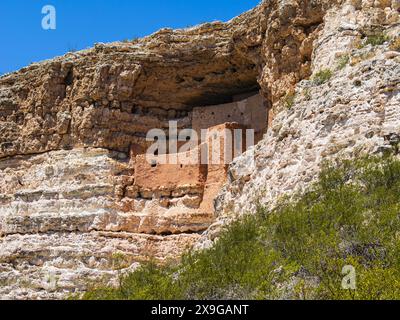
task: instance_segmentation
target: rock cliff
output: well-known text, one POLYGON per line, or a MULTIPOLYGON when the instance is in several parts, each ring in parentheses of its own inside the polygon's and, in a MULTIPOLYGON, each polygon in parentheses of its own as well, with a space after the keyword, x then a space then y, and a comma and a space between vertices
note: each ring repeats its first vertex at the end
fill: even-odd
MULTIPOLYGON (((83 291, 91 282, 109 280, 112 284, 121 270, 132 270, 143 260, 156 259, 161 262, 177 258, 187 248, 209 246, 218 234, 219 227, 236 215, 252 211, 258 203, 271 206, 282 196, 304 187, 314 180, 324 160, 339 157, 355 157, 364 153, 375 153, 398 147, 400 132, 400 54, 399 50, 400 4, 398 0, 269 0, 227 23, 214 22, 182 30, 164 29, 146 38, 122 43, 98 44, 93 48, 29 66, 0 79, 0 297, 17 299, 62 298, 71 293, 83 291), (187 185, 164 189, 169 181, 160 181, 160 186, 138 189, 138 156, 150 145, 145 136, 153 127, 168 131, 168 121, 176 121, 179 129, 192 128, 200 110, 222 105, 230 107, 236 97, 260 90, 265 126, 259 133, 265 135, 255 147, 234 160, 229 168, 219 168, 214 181, 208 174, 211 191, 207 191, 207 179, 199 178, 200 184, 192 183, 192 173, 187 185)), ((242 111, 244 119, 251 106, 242 111)))

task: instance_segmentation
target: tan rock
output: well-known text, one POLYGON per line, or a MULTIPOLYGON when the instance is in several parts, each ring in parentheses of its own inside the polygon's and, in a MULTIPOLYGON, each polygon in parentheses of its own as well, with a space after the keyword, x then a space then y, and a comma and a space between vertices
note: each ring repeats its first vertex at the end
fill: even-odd
MULTIPOLYGON (((47 298, 63 298, 67 293, 86 290, 87 281, 115 283, 118 274, 115 270, 121 262, 125 271, 133 270, 144 260, 155 258, 160 262, 177 258, 189 247, 207 248, 218 237, 219 231, 237 213, 252 212, 258 202, 271 207, 281 196, 306 187, 317 177, 322 160, 340 157, 355 157, 362 153, 375 153, 389 148, 399 133, 399 60, 384 46, 358 48, 361 37, 381 26, 389 36, 399 34, 398 1, 271 0, 263 2, 254 9, 226 23, 216 22, 180 30, 164 29, 150 36, 131 43, 98 44, 93 48, 33 65, 0 77, 0 280, 0 298, 28 299, 47 298), (182 164, 153 166, 143 160, 143 155, 152 143, 145 139, 148 131, 157 128, 167 132, 171 119, 177 121, 178 129, 196 128, 197 132, 217 125, 217 135, 225 129, 254 128, 258 145, 229 163, 201 165, 182 164), (334 75, 326 83, 316 86, 308 77, 328 68, 334 75), (352 63, 339 70, 338 59, 347 55, 352 63)), ((188 158, 199 155, 196 149, 188 158)))

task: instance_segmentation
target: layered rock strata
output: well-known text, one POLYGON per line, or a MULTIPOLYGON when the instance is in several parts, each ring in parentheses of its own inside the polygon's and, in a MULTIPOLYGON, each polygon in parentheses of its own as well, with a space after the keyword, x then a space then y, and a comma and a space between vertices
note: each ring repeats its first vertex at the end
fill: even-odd
POLYGON ((159 262, 178 258, 183 251, 193 246, 202 247, 211 245, 222 225, 237 214, 254 211, 257 202, 271 207, 279 197, 306 187, 314 180, 324 160, 378 152, 397 147, 399 140, 399 87, 400 61, 398 44, 400 6, 398 0, 335 0, 269 0, 227 23, 214 22, 183 30, 164 29, 146 38, 125 43, 98 44, 94 48, 35 64, 0 78, 0 297, 17 299, 62 298, 71 293, 84 291, 91 282, 107 281, 113 283, 121 270, 132 270, 142 261, 156 258, 159 262), (204 129, 225 123, 236 122, 244 128, 251 127, 256 130, 258 145, 233 161, 231 167, 154 167, 141 158, 151 143, 145 139, 148 131, 156 127, 168 133, 169 121, 176 121, 178 129, 204 129), (248 97, 259 90, 262 98, 248 97), (182 172, 181 180, 170 171, 182 172))

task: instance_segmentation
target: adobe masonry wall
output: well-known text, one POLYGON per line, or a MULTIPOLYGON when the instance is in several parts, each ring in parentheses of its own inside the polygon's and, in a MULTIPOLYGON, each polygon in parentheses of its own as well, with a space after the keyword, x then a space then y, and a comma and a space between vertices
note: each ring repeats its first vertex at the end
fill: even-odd
MULTIPOLYGON (((201 139, 201 130, 208 129, 226 123, 236 123, 248 129, 255 129, 255 143, 257 143, 262 137, 268 126, 268 107, 263 97, 257 93, 247 93, 245 94, 237 95, 232 98, 234 102, 220 105, 194 108, 190 114, 190 122, 188 123, 198 134, 198 138, 201 139)), ((131 158, 144 153, 153 142, 144 142, 140 144, 136 143, 131 146, 131 158)), ((178 142, 178 149, 184 142, 178 142)))
POLYGON ((267 127, 268 117, 267 107, 263 97, 259 94, 257 94, 240 101, 245 95, 237 96, 232 100, 240 100, 230 103, 219 105, 203 107, 197 107, 193 109, 192 116, 192 127, 199 135, 202 129, 206 129, 221 124, 229 122, 235 122, 248 128, 249 129, 255 129, 256 142, 261 139, 267 127))
MULTIPOLYGON (((181 195, 187 193, 204 195, 201 207, 208 212, 212 211, 212 202, 215 195, 219 188, 225 183, 226 177, 226 172, 230 161, 226 161, 225 156, 225 150, 229 148, 231 140, 226 137, 227 131, 232 132, 236 129, 245 129, 244 126, 234 123, 226 123, 208 129, 207 138, 206 143, 189 152, 169 155, 163 155, 164 159, 171 160, 174 156, 177 160, 177 164, 165 163, 160 162, 158 156, 137 155, 135 163, 135 173, 134 184, 139 194, 145 193, 148 194, 170 196, 176 193, 181 195), (206 155, 208 162, 200 165, 201 153, 207 151, 206 155), (216 144, 218 148, 214 148, 214 152, 219 149, 219 159, 216 159, 212 149, 216 144), (216 140, 220 142, 215 144, 216 140), (216 163, 213 161, 220 160, 216 163)), ((247 142, 243 138, 243 149, 236 152, 239 154, 244 151, 247 142)), ((227 158, 232 158, 234 154, 229 154, 227 158)))
POLYGON ((133 188, 138 196, 146 199, 150 198, 183 196, 187 194, 194 194, 200 196, 202 200, 199 206, 200 211, 212 215, 214 211, 214 198, 220 189, 226 181, 228 165, 233 159, 235 155, 239 155, 246 150, 246 129, 255 129, 255 144, 260 139, 267 129, 268 114, 267 107, 262 96, 258 94, 253 95, 247 94, 233 97, 234 102, 221 105, 194 108, 191 115, 192 121, 192 128, 198 132, 200 139, 202 130, 207 129, 207 141, 190 152, 168 155, 158 155, 169 158, 178 156, 178 164, 163 164, 155 157, 153 162, 149 161, 142 146, 132 144, 131 157, 135 164, 135 172, 133 188), (225 150, 227 144, 234 142, 234 129, 241 129, 243 134, 242 139, 242 147, 226 159, 225 150), (202 164, 198 161, 186 162, 182 159, 201 159, 201 152, 207 149, 208 164, 202 164), (220 140, 219 147, 220 161, 216 164, 212 148, 216 139, 220 140), (226 133, 227 128, 232 134, 232 140, 227 138, 226 133))
MULTIPOLYGON (((200 210, 204 212, 214 213, 214 198, 225 183, 227 178, 227 173, 229 162, 232 160, 226 161, 229 159, 233 159, 235 154, 234 148, 230 149, 232 153, 228 155, 226 152, 226 148, 231 144, 235 142, 233 137, 235 129, 241 129, 244 134, 246 127, 237 123, 226 123, 209 128, 207 134, 208 159, 207 174, 207 179, 204 186, 203 199, 200 205, 200 210), (218 143, 213 151, 213 146, 215 146, 215 140, 219 140, 219 163, 214 163, 213 152, 218 151, 218 143), (226 130, 229 130, 232 135, 233 140, 227 139, 226 130)), ((236 150, 237 154, 240 154, 244 152, 246 147, 246 141, 244 136, 242 136, 242 146, 241 150, 236 150)))
POLYGON ((207 172, 207 165, 191 164, 161 164, 155 161, 153 163, 149 163, 145 155, 141 155, 136 157, 135 174, 135 185, 141 190, 149 190, 153 191, 162 190, 175 190, 182 187, 195 188, 203 187, 206 180, 207 172))

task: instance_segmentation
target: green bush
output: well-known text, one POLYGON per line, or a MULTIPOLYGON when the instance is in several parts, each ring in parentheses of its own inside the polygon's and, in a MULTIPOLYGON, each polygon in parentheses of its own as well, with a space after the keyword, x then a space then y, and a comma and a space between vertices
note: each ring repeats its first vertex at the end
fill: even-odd
POLYGON ((368 45, 377 46, 382 45, 390 39, 388 36, 383 33, 379 33, 373 35, 367 36, 363 43, 365 47, 366 46, 368 45))
POLYGON ((318 181, 306 193, 282 200, 274 210, 270 211, 261 208, 257 212, 231 224, 212 248, 198 252, 190 252, 184 255, 180 264, 175 266, 158 267, 154 264, 144 265, 137 271, 122 278, 119 288, 98 288, 87 291, 83 299, 314 299, 400 299, 400 161, 390 156, 348 161, 342 161, 335 164, 325 164, 318 181), (356 271, 356 290, 343 289, 341 284, 343 279, 342 268, 347 265, 353 266, 356 271))
POLYGON ((350 60, 350 56, 348 55, 345 55, 341 56, 338 60, 337 66, 338 70, 342 70, 349 64, 350 60))
POLYGON ((320 71, 313 77, 313 84, 318 86, 323 84, 327 82, 332 78, 333 74, 331 70, 329 69, 325 69, 320 71))
POLYGON ((294 106, 296 97, 296 93, 290 92, 284 98, 284 104, 287 109, 291 109, 294 106))
POLYGON ((171 276, 173 268, 157 266, 154 262, 148 262, 134 272, 126 275, 120 275, 119 288, 99 287, 93 288, 84 295, 84 299, 91 300, 97 299, 104 300, 166 300, 179 298, 181 293, 175 282, 171 276))
POLYGON ((135 37, 131 39, 124 39, 120 42, 125 43, 135 43, 140 39, 137 37, 135 37))

